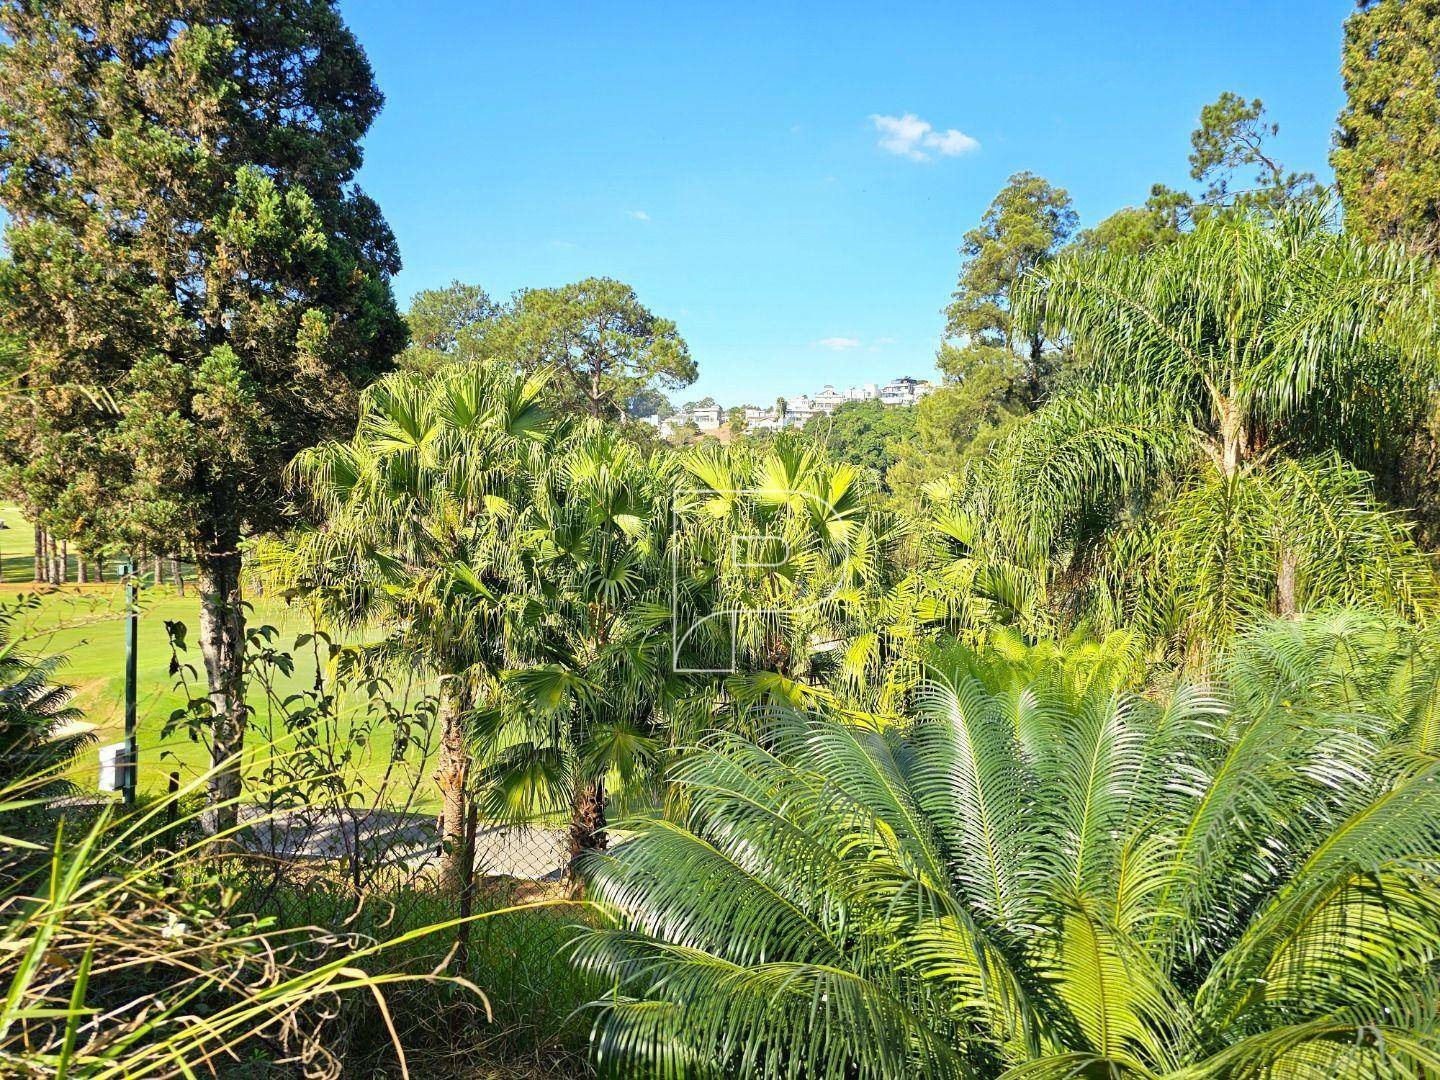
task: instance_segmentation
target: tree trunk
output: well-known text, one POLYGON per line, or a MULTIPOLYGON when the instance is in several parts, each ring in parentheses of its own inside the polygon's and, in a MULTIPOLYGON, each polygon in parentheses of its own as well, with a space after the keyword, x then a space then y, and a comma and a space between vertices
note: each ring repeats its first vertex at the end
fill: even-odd
POLYGON ((45 532, 37 523, 34 527, 34 584, 43 584, 45 572, 45 532))
POLYGON ((152 572, 153 584, 158 587, 163 583, 163 561, 161 556, 157 554, 152 557, 153 567, 152 572))
POLYGON ((472 800, 466 817, 464 835, 464 862, 468 872, 460 890, 460 917, 463 921, 458 928, 456 954, 457 970, 463 974, 469 967, 470 917, 473 911, 475 887, 474 874, 474 860, 476 836, 478 826, 477 807, 472 800))
POLYGON ((88 584, 87 562, 85 554, 83 550, 77 553, 77 569, 76 580, 77 584, 83 585, 88 584))
POLYGON ((182 571, 179 556, 172 556, 170 559, 170 569, 172 581, 176 587, 178 596, 182 598, 185 596, 185 582, 182 571))
POLYGON ((468 790, 471 761, 466 738, 466 721, 470 703, 469 687, 464 677, 452 676, 445 679, 441 686, 438 718, 441 726, 441 738, 435 779, 442 795, 442 810, 439 829, 441 846, 438 873, 438 887, 448 895, 460 896, 468 886, 473 870, 473 852, 466 842, 466 827, 468 816, 468 790))
POLYGON ((69 559, 68 544, 68 540, 62 540, 59 546, 58 569, 58 584, 65 584, 68 579, 68 565, 69 559))
POLYGON ((102 584, 105 580, 105 573, 104 569, 105 561, 104 556, 95 556, 94 560, 96 575, 96 581, 102 584))
POLYGON ((1247 456, 1247 434, 1244 428, 1240 406, 1232 399, 1222 401, 1220 412, 1220 426, 1222 469, 1225 478, 1233 478, 1247 456))
POLYGON ((1276 606, 1277 614, 1285 618, 1294 618, 1298 613, 1297 584, 1298 556, 1288 548, 1282 548, 1280 555, 1277 576, 1277 591, 1276 606))
POLYGON ((569 860, 568 871, 572 884, 576 882, 577 859, 586 852, 605 849, 607 845, 605 807, 606 802, 603 781, 598 781, 583 783, 577 795, 569 831, 569 860))
POLYGON ((212 771, 209 781, 209 807, 205 814, 205 827, 212 833, 232 827, 236 822, 241 783, 241 761, 247 717, 244 699, 244 619, 240 581, 240 557, 235 543, 219 544, 219 553, 201 553, 197 560, 197 580, 201 596, 200 617, 200 647, 207 674, 209 697, 212 708, 212 771))

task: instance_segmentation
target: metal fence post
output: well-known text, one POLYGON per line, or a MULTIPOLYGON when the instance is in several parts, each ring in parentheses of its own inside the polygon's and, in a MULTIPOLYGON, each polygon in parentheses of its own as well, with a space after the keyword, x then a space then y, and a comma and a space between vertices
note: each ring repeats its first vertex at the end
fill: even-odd
POLYGON ((123 562, 119 568, 125 582, 126 622, 125 651, 125 690, 124 723, 125 758, 122 789, 124 805, 133 807, 136 801, 138 774, 138 743, 136 731, 138 608, 138 588, 133 563, 123 562))

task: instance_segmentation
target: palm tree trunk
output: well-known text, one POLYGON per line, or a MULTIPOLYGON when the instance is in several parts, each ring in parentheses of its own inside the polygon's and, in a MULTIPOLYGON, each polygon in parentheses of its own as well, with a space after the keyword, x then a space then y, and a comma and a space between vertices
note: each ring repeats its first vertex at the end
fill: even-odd
POLYGON ((237 822, 237 800, 241 791, 241 762, 247 718, 244 696, 244 665, 245 629, 240 579, 241 561, 235 543, 213 545, 223 550, 198 556, 197 575, 201 595, 200 622, 200 647, 207 674, 208 694, 212 709, 212 772, 209 782, 209 807, 205 814, 205 827, 212 833, 232 827, 237 822))
POLYGON ((1234 477, 1249 453, 1248 436, 1244 426, 1244 418, 1239 402, 1235 399, 1239 389, 1232 383, 1229 396, 1221 397, 1217 401, 1219 418, 1221 463, 1223 475, 1228 479, 1234 477))
POLYGON ((472 801, 467 814, 464 833, 464 861, 469 870, 460 889, 460 918, 464 920, 458 928, 456 954, 457 970, 464 973, 469 966, 470 918, 473 911, 475 889, 474 870, 475 843, 478 823, 476 806, 472 801))
POLYGON ((1222 470, 1226 478, 1233 477, 1238 470, 1243 456, 1244 433, 1240 422, 1238 410, 1232 403, 1227 403, 1221 418, 1222 462, 1222 470))
POLYGON ((445 678, 441 686, 438 718, 442 727, 435 779, 441 791, 442 809, 439 827, 441 848, 438 869, 438 886, 444 893, 460 896, 468 886, 473 872, 473 851, 466 839, 469 793, 470 756, 466 736, 466 722, 470 704, 469 684, 461 675, 445 678))
POLYGON ((1298 557, 1290 548, 1282 548, 1280 555, 1277 576, 1277 589, 1276 606, 1277 614, 1284 618, 1294 618, 1298 613, 1297 584, 1298 557))
POLYGON ((607 846, 605 806, 606 802, 603 781, 583 782, 577 795, 569 829, 569 861, 568 872, 573 883, 579 857, 588 851, 604 850, 607 846))

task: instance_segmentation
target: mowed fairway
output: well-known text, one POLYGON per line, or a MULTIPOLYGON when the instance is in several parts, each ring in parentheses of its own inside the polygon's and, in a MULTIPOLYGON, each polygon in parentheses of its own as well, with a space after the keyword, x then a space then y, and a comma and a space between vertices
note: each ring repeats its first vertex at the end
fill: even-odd
MULTIPOLYGON (((26 639, 22 649, 32 655, 63 654, 69 659, 59 678, 76 690, 75 704, 82 709, 101 746, 123 738, 125 622, 122 589, 112 580, 94 585, 53 588, 33 584, 33 529, 14 507, 0 507, 0 578, 0 600, 11 605, 23 594, 39 597, 39 606, 18 616, 16 634, 26 639)), ((203 693, 204 671, 197 644, 199 604, 192 581, 181 598, 170 584, 142 589, 138 632, 137 703, 141 792, 164 790, 172 770, 188 780, 209 766, 205 745, 189 738, 183 729, 162 738, 163 729, 172 713, 185 704, 185 693, 170 672, 172 653, 165 627, 166 620, 185 623, 189 648, 183 660, 194 668, 190 690, 203 693)), ((312 629, 307 612, 259 596, 247 618, 249 626, 274 625, 281 633, 275 645, 295 652, 295 671, 288 677, 276 676, 280 696, 314 687, 315 663, 309 647, 293 650, 294 638, 312 629)), ((392 745, 389 731, 381 730, 364 750, 354 778, 373 784, 384 774, 392 745)), ((256 712, 251 725, 250 750, 261 756, 270 737, 287 745, 259 691, 252 691, 251 703, 256 712)), ((93 747, 78 762, 72 777, 87 788, 97 784, 98 760, 93 747)), ((419 807, 429 809, 433 800, 427 783, 421 787, 419 807)), ((106 564, 106 579, 114 579, 114 561, 106 564)))

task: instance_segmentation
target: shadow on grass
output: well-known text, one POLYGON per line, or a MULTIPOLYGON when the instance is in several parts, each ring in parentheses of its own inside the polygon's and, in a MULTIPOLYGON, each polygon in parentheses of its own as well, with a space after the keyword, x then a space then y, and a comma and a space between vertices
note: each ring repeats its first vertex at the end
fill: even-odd
MULTIPOLYGON (((451 984, 398 985, 386 998, 397 1032, 406 1048, 411 1076, 436 1080, 500 1077, 586 1077, 594 1075, 586 1054, 591 1016, 582 1007, 603 995, 606 985, 570 966, 567 946, 579 927, 594 918, 584 905, 568 903, 509 912, 472 923, 464 958, 453 954, 454 938, 420 938, 386 955, 393 971, 423 972, 445 965, 447 973, 468 978, 485 993, 492 1014, 487 1020, 484 1003, 451 984)), ((318 868, 296 870, 278 884, 270 871, 258 868, 252 876, 238 866, 232 883, 240 906, 274 917, 281 926, 316 926, 355 933, 383 942, 416 928, 456 917, 456 902, 422 882, 407 881, 392 888, 373 889, 360 901, 346 885, 318 868)), ((395 1061, 386 1029, 373 1002, 356 995, 344 1001, 345 1076, 389 1076, 395 1061)), ((568 898, 561 883, 503 877, 478 879, 476 912, 568 898)))

